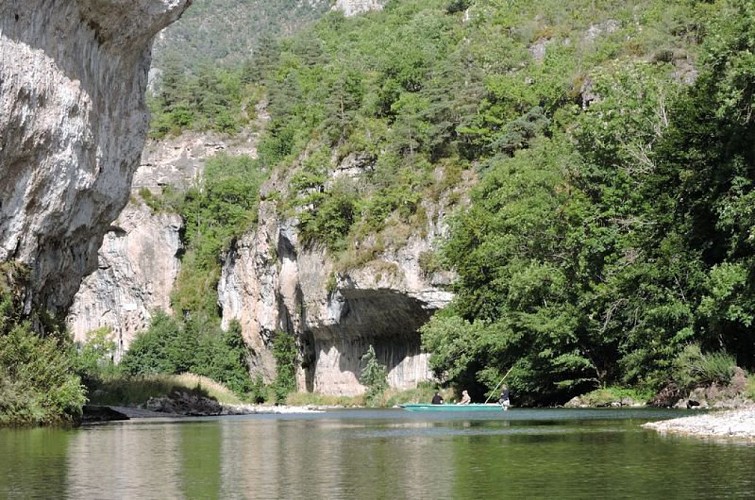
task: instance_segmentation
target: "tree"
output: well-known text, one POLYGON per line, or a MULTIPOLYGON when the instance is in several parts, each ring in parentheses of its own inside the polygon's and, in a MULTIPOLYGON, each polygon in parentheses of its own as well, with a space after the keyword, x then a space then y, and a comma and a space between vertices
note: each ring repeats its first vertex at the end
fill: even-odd
POLYGON ((365 397, 369 405, 373 405, 388 387, 387 376, 387 370, 385 366, 379 363, 374 349, 371 344, 366 352, 361 358, 363 365, 359 377, 360 383, 367 387, 367 391, 365 397))
POLYGON ((273 341, 273 353, 276 363, 276 378, 273 384, 273 389, 277 403, 284 403, 288 395, 296 390, 297 386, 296 381, 296 362, 298 355, 295 338, 290 334, 283 332, 277 332, 273 341))

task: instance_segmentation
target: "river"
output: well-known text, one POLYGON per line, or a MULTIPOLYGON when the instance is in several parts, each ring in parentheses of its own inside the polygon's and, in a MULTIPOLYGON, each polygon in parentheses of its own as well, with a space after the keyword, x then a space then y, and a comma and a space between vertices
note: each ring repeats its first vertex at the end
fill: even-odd
POLYGON ((755 498, 755 444, 658 435, 639 426, 644 422, 680 416, 678 411, 642 409, 621 410, 513 409, 507 412, 445 414, 410 412, 398 409, 371 410, 361 409, 301 414, 275 414, 176 419, 143 419, 85 426, 75 429, 0 429, 0 498, 141 499, 289 498, 356 499, 615 498, 755 498))

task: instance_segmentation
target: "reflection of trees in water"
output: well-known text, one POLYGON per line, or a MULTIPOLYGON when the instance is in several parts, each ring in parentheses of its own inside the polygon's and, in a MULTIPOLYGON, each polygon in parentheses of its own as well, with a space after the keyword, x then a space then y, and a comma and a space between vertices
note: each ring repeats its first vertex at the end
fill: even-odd
POLYGON ((126 493, 134 498, 147 496, 151 498, 176 498, 180 496, 182 452, 181 443, 182 437, 181 426, 164 423, 129 422, 125 424, 83 428, 74 432, 68 447, 67 478, 59 484, 66 486, 66 497, 71 498, 113 497, 116 493, 122 494, 126 493))
POLYGON ((16 430, 0 428, 0 486, 0 498, 53 498, 61 493, 58 486, 65 483, 65 466, 69 435, 58 431, 42 428, 16 430), (40 462, 46 466, 40 468, 40 462))
POLYGON ((91 426, 73 430, 36 429, 0 430, 0 466, 6 474, 0 476, 0 498, 410 498, 522 498, 536 493, 539 498, 579 497, 588 498, 608 483, 613 497, 665 497, 683 489, 691 499, 708 495, 730 498, 747 497, 751 488, 751 465, 755 459, 754 446, 692 446, 644 432, 638 423, 660 416, 646 409, 632 412, 551 410, 513 410, 504 418, 475 419, 412 416, 396 410, 348 410, 324 414, 266 415, 173 421, 161 419, 91 426), (696 481, 705 474, 706 482, 696 481), (503 483, 507 493, 499 492, 503 483))

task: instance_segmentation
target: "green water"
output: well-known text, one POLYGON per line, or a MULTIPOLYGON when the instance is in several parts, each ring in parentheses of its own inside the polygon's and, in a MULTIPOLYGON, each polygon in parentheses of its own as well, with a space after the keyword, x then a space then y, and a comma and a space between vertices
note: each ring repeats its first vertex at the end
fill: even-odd
POLYGON ((677 412, 649 410, 514 410, 505 413, 427 414, 393 410, 347 410, 295 415, 260 415, 198 419, 151 419, 91 426, 70 430, 0 430, 0 498, 144 499, 205 498, 444 499, 523 498, 755 498, 755 444, 660 436, 639 426, 644 422, 681 415, 677 412))

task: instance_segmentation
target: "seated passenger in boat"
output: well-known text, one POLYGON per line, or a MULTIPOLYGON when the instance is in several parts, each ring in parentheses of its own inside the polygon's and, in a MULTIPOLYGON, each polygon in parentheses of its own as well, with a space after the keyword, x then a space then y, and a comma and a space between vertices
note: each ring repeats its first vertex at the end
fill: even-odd
POLYGON ((471 398, 469 395, 467 390, 463 390, 462 394, 462 398, 461 400, 458 404, 466 405, 471 403, 471 398))
POLYGON ((432 399, 431 403, 434 404, 442 404, 445 402, 439 393, 440 392, 436 392, 432 399))

